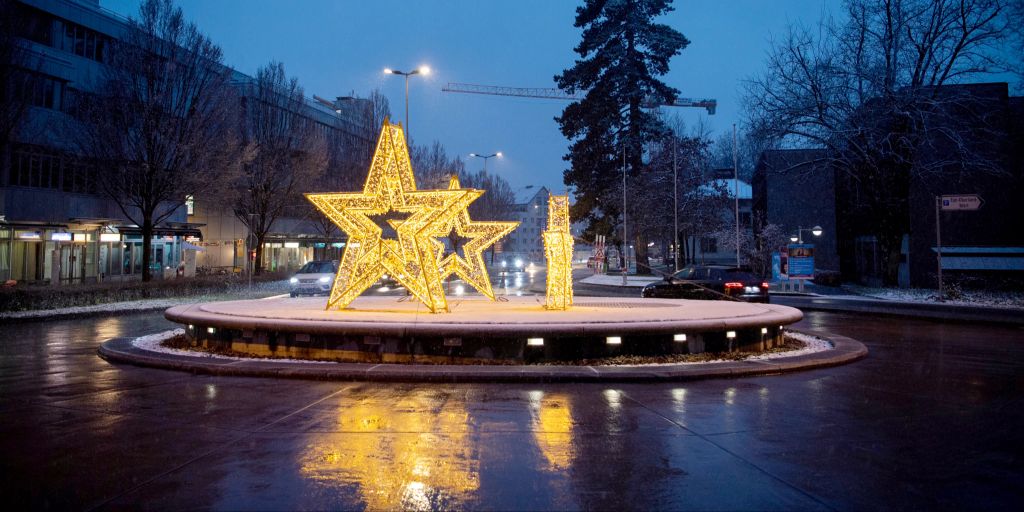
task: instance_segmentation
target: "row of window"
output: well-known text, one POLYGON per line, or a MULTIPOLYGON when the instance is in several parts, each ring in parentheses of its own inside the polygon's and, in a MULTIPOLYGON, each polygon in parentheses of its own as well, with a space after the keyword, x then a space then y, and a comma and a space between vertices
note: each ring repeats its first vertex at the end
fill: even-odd
POLYGON ((19 35, 29 40, 99 62, 104 62, 111 41, 110 37, 78 24, 56 17, 51 14, 19 3, 19 14, 21 18, 19 25, 19 35))
POLYGON ((19 146, 12 151, 11 162, 7 179, 7 185, 61 190, 65 192, 94 194, 98 192, 96 180, 96 167, 80 158, 31 146, 19 146))
POLYGON ((26 71, 22 71, 16 75, 15 90, 16 96, 27 103, 34 106, 57 110, 63 109, 66 85, 64 81, 38 73, 26 71))

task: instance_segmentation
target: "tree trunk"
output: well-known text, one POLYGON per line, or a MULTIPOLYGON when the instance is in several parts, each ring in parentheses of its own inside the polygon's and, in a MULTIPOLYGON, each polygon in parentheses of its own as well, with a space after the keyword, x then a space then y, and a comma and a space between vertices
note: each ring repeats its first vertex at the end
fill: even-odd
POLYGON ((902 233, 885 233, 878 236, 879 248, 881 253, 882 281, 883 286, 892 286, 894 287, 899 285, 899 274, 900 258, 902 251, 902 233))
POLYGON ((143 268, 142 277, 142 282, 147 282, 152 280, 151 266, 152 254, 152 238, 154 229, 152 217, 152 213, 143 213, 143 220, 141 228, 142 244, 142 264, 143 268))
POLYGON ((262 264, 264 248, 264 241, 265 235, 255 234, 254 237, 256 239, 255 254, 255 259, 253 263, 253 271, 254 275, 261 275, 263 268, 262 264))
POLYGON ((649 257, 647 243, 647 236, 644 234, 637 234, 635 237, 635 246, 637 270, 637 274, 650 274, 649 257))

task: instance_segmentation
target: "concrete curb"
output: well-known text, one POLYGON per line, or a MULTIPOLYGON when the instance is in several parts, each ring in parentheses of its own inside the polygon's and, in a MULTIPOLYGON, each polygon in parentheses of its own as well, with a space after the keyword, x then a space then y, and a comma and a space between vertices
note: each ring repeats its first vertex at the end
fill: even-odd
POLYGON ((181 371, 204 375, 284 378, 319 380, 415 382, 647 382, 692 380, 731 377, 770 375, 846 364, 867 356, 868 349, 859 341, 839 335, 807 332, 832 341, 834 349, 811 354, 760 361, 744 361, 696 364, 629 366, 550 366, 528 365, 515 366, 425 365, 348 363, 290 363, 259 359, 238 361, 200 356, 183 356, 143 350, 132 345, 132 338, 115 338, 102 343, 98 350, 99 356, 110 362, 181 371))

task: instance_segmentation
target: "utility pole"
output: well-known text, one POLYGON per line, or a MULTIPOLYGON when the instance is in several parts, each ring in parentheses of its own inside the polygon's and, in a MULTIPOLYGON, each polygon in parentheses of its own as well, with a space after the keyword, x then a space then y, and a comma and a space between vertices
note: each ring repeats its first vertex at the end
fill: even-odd
POLYGON ((628 263, 628 247, 627 224, 627 218, 626 209, 627 205, 626 200, 626 152, 625 145, 623 145, 623 165, 622 169, 623 185, 623 243, 622 266, 622 282, 623 286, 627 285, 628 263))
POLYGON ((249 236, 247 237, 252 251, 253 256, 250 258, 249 251, 246 251, 246 258, 248 262, 249 273, 248 285, 250 296, 252 292, 252 280, 254 268, 256 262, 255 259, 256 247, 254 241, 254 233, 253 229, 254 213, 248 213, 249 221, 249 236))
POLYGON ((733 122, 733 146, 734 168, 734 199, 735 213, 736 235, 736 266, 740 268, 740 222, 738 206, 739 201, 738 194, 739 190, 738 181, 738 162, 737 143, 736 124, 733 122))
POLYGON ((936 221, 937 267, 938 289, 938 299, 940 302, 944 301, 942 267, 942 250, 941 239, 940 216, 941 196, 935 196, 935 211, 936 221))
POLYGON ((673 211, 674 221, 674 272, 678 272, 679 268, 679 264, 678 251, 679 247, 678 212, 678 191, 677 162, 677 135, 673 132, 673 177, 674 207, 673 211))

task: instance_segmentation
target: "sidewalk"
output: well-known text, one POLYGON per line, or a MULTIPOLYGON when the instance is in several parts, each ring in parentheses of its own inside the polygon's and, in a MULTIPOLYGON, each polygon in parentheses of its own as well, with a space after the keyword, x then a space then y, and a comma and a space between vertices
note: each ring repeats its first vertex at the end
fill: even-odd
MULTIPOLYGON (((803 293, 792 291, 770 291, 771 303, 796 307, 803 310, 846 312, 947 320, 985 322, 1016 325, 1024 325, 1024 308, 956 303, 942 303, 892 299, 853 294, 843 288, 819 286, 808 283, 803 293)), ((576 280, 576 284, 583 285, 595 293, 638 292, 644 285, 661 280, 661 278, 652 276, 628 276, 627 283, 623 285, 621 275, 593 275, 576 280)))
POLYGON ((1024 308, 905 301, 889 300, 855 295, 771 294, 771 303, 790 306, 805 310, 848 312, 878 315, 901 316, 945 320, 970 321, 1018 325, 1024 325, 1024 308))
POLYGON ((576 282, 583 284, 603 286, 626 287, 635 287, 640 288, 654 282, 661 281, 662 277, 648 276, 627 276, 627 283, 623 284, 621 275, 611 274, 594 274, 576 282))

